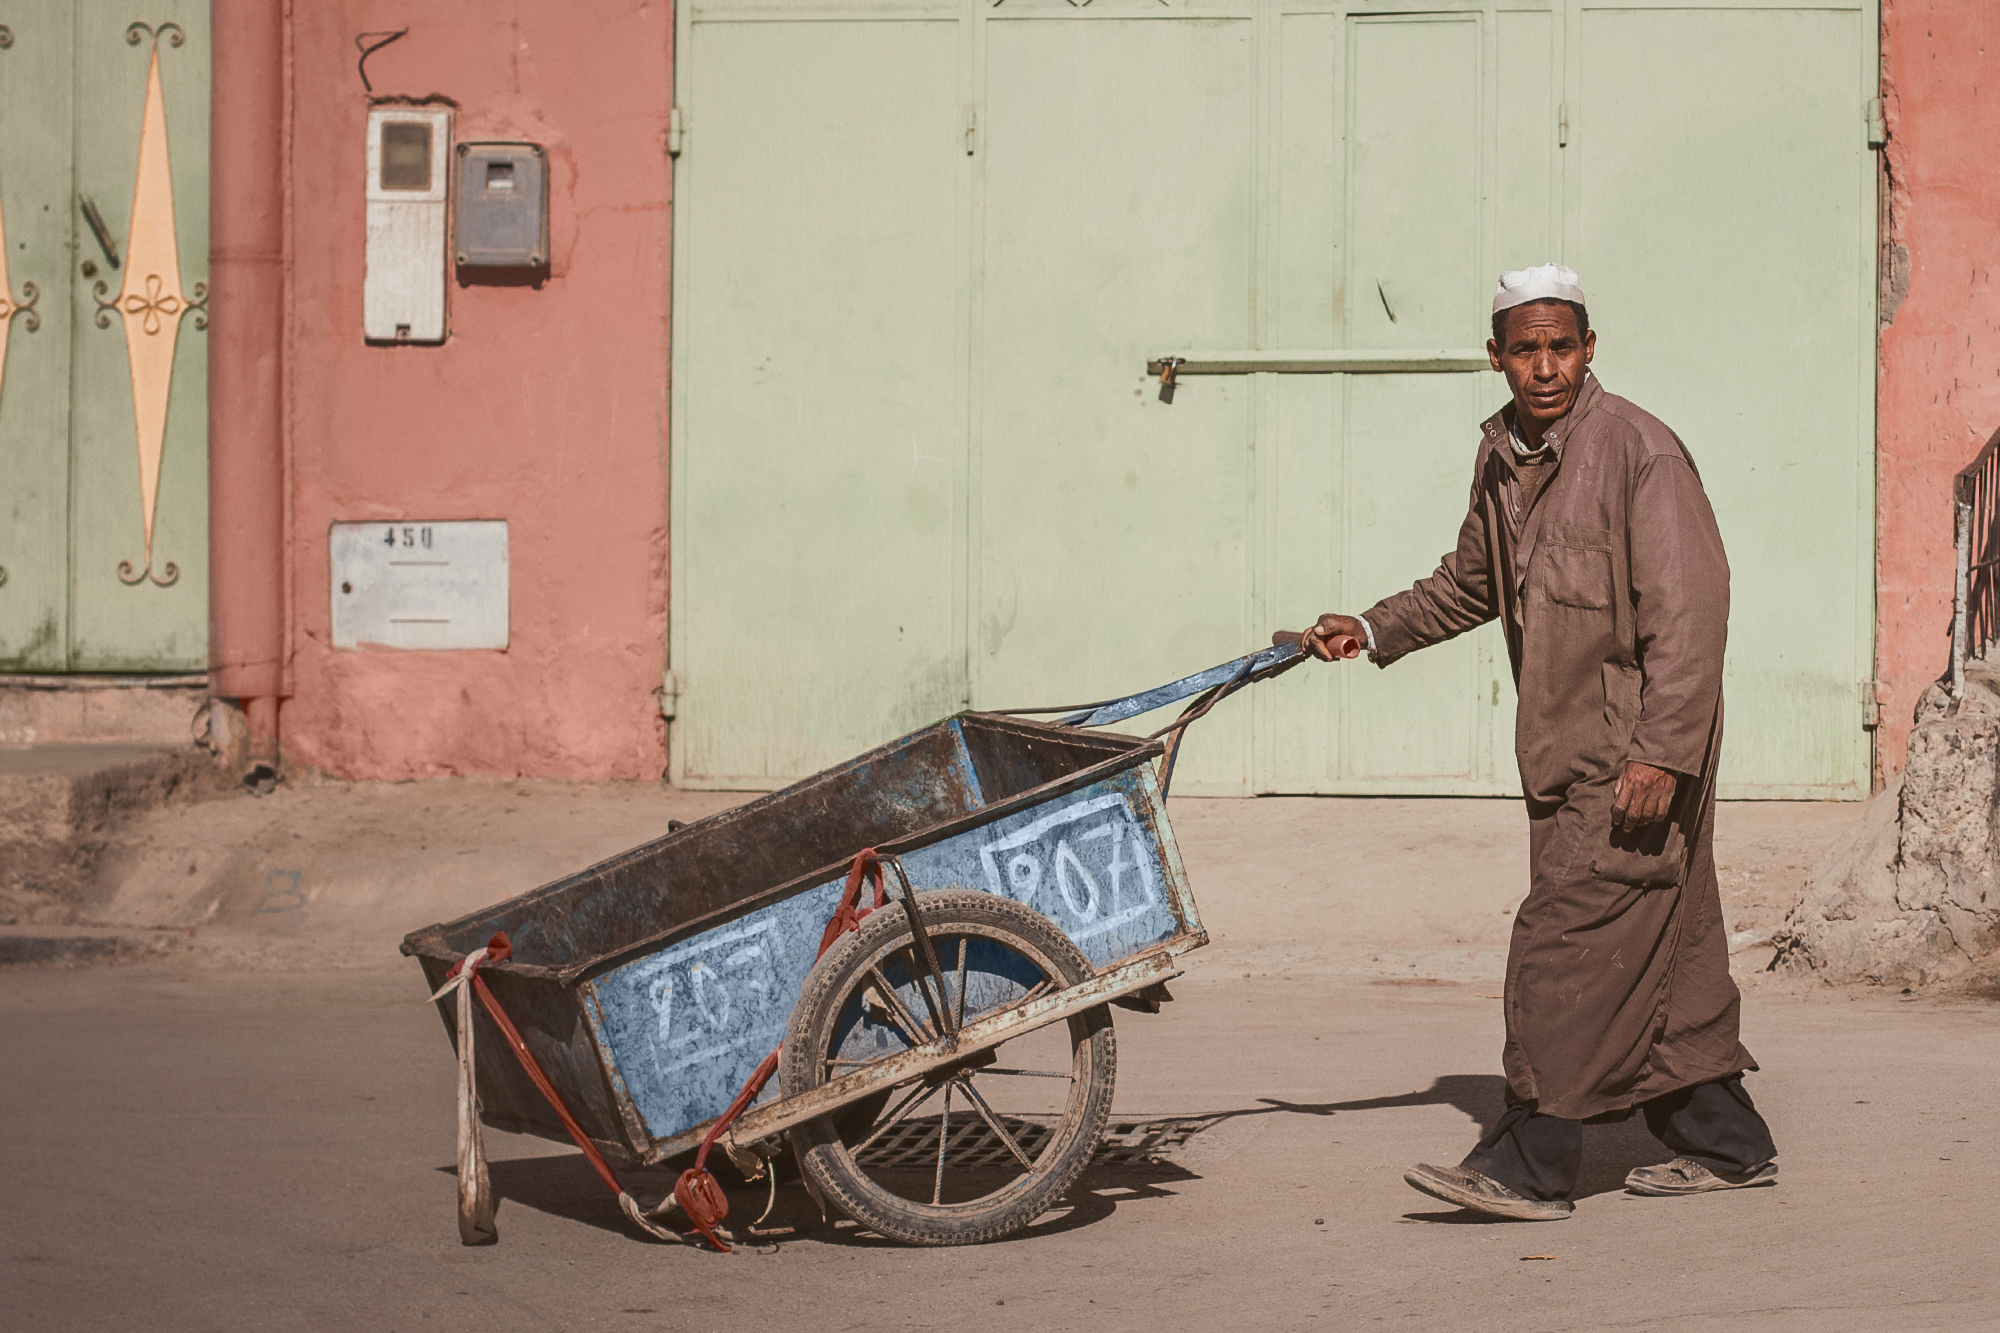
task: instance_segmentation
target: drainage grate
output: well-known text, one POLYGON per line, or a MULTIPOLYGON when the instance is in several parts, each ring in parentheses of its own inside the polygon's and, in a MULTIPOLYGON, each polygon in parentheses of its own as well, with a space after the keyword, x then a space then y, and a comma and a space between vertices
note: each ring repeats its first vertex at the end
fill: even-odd
MULTIPOLYGON (((1216 1116, 1115 1119, 1108 1123, 1092 1164, 1118 1164, 1138 1162, 1166 1156, 1221 1119, 1216 1116)), ((940 1116, 909 1119, 878 1138, 858 1159, 862 1167, 880 1170, 933 1168, 937 1160, 940 1116)), ((953 1113, 947 1155, 953 1165, 963 1167, 1018 1166, 1013 1156, 975 1112, 953 1113)), ((1012 1116, 999 1117, 1030 1159, 1038 1154, 1055 1127, 1055 1117, 1029 1119, 1012 1116)))

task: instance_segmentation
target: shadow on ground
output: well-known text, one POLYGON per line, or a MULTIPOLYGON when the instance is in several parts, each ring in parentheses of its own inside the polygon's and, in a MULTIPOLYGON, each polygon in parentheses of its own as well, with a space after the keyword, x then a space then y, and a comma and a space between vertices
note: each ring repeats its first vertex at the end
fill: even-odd
MULTIPOLYGON (((1200 1120, 1204 1131, 1225 1121, 1270 1115, 1329 1117, 1334 1114, 1450 1105, 1477 1124, 1460 1143, 1439 1142, 1434 1161, 1455 1163, 1496 1123, 1504 1107, 1505 1080, 1489 1073, 1440 1075, 1429 1088, 1392 1096, 1327 1103, 1297 1103, 1265 1098, 1256 1107, 1189 1117, 1154 1118, 1200 1120)), ((580 1153, 491 1161, 488 1170, 498 1199, 623 1235, 634 1232, 609 1192, 580 1153)), ((1017 1234, 1022 1237, 1062 1234, 1101 1221, 1122 1205, 1173 1196, 1172 1185, 1200 1177, 1171 1159, 1093 1163, 1059 1207, 1017 1234)), ((842 1218, 824 1223, 794 1174, 772 1197, 762 1186, 729 1187, 729 1226, 753 1247, 802 1240, 868 1247, 892 1244, 842 1218), (774 1238, 745 1235, 746 1228, 766 1210, 771 1205, 763 1229, 790 1231, 774 1238)), ((1651 1135, 1637 1114, 1619 1123, 1585 1125, 1583 1162, 1574 1199, 1622 1190, 1625 1177, 1634 1167, 1668 1161, 1673 1154, 1651 1135)), ((645 1203, 667 1196, 679 1172, 629 1167, 622 1174, 628 1189, 645 1203)), ((1406 1213, 1406 1220, 1452 1224, 1499 1224, 1505 1221, 1459 1210, 1406 1213)), ((505 1228, 504 1207, 497 1223, 505 1228)))
MULTIPOLYGON (((1491 1074, 1440 1075, 1428 1089, 1389 1097, 1323 1104, 1296 1104, 1264 1099, 1266 1110, 1242 1111, 1234 1115, 1255 1115, 1274 1111, 1312 1115, 1450 1104, 1468 1116, 1479 1128, 1461 1145, 1442 1142, 1436 1150, 1438 1164, 1454 1164, 1473 1147, 1473 1143, 1496 1125, 1505 1107, 1505 1079, 1491 1074)), ((1674 1155, 1647 1130, 1642 1116, 1635 1113, 1621 1122, 1584 1125, 1583 1163, 1572 1198, 1576 1200, 1622 1190, 1626 1175, 1636 1167, 1668 1161, 1674 1155)), ((1408 1215, 1422 1220, 1475 1223, 1500 1221, 1456 1210, 1408 1215)))
MULTIPOLYGON (((643 1241, 620 1211, 615 1199, 580 1153, 560 1153, 546 1156, 489 1161, 489 1177, 500 1205, 495 1222, 504 1239, 509 1203, 643 1241)), ((795 1176, 778 1186, 774 1199, 762 1185, 726 1188, 730 1206, 727 1224, 745 1247, 759 1248, 802 1240, 870 1248, 896 1244, 837 1216, 825 1223, 795 1176), (771 1211, 760 1229, 787 1233, 773 1236, 748 1235, 747 1228, 764 1213, 768 1202, 771 1211)), ((1061 1234, 1106 1219, 1122 1205, 1174 1195, 1171 1184, 1200 1178, 1195 1173, 1169 1161, 1098 1163, 1087 1169, 1059 1206, 1016 1235, 1026 1237, 1061 1234)), ((627 1168, 619 1172, 628 1190, 647 1206, 670 1193, 677 1173, 627 1168)), ((676 1210, 664 1220, 685 1230, 685 1218, 676 1210)), ((455 1175, 455 1167, 444 1166, 439 1171, 455 1175)))

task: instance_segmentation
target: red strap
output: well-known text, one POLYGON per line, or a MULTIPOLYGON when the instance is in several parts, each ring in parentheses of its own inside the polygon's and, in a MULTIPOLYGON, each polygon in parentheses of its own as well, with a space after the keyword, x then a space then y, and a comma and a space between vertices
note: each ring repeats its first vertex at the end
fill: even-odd
POLYGON ((857 854, 850 869, 841 901, 823 934, 816 959, 823 956, 843 933, 858 928, 860 921, 873 911, 886 905, 885 879, 881 859, 873 848, 866 848, 857 854), (865 877, 872 880, 874 887, 872 907, 857 911, 861 886, 865 877))
MULTIPOLYGON (((471 983, 482 1004, 512 1049, 525 1071, 556 1112, 568 1132, 600 1176, 615 1194, 625 1194, 624 1189, 606 1161, 567 1109, 560 1095, 526 1046, 522 1037, 477 971, 476 962, 473 966, 471 983)), ((497 932, 488 943, 488 961, 499 962, 511 957, 511 944, 504 932, 497 932)), ((457 976, 464 966, 463 959, 447 973, 447 979, 457 976)), ((472 1040, 472 1033, 461 1033, 460 1040, 472 1040)))
MULTIPOLYGON (((732 1250, 713 1230, 728 1214, 728 1201, 718 1182, 704 1167, 710 1148, 751 1104, 776 1070, 783 1046, 766 1057, 701 1142, 694 1166, 681 1174, 673 1193, 701 1235, 721 1253, 732 1250)), ((615 1174, 571 1114, 482 978, 474 963, 471 984, 528 1075, 555 1110, 566 1129, 609 1188, 622 1197, 626 1192, 615 1174)), ((880 856, 871 847, 855 855, 840 902, 823 935, 816 958, 822 957, 842 935, 857 928, 866 915, 886 905, 885 878, 880 856), (874 882, 873 905, 858 909, 863 880, 874 882)), ((499 962, 511 957, 511 945, 504 932, 497 932, 488 943, 488 961, 499 962)), ((447 979, 457 976, 466 963, 464 959, 447 973, 447 979)), ((460 1034, 460 1040, 471 1040, 471 1034, 460 1034)))

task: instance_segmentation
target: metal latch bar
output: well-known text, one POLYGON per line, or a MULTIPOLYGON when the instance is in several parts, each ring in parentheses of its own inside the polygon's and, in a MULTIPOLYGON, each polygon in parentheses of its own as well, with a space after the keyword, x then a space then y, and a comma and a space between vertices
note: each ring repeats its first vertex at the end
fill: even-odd
POLYGON ((1490 360, 1484 349, 1344 350, 1272 351, 1252 350, 1202 351, 1163 354, 1148 359, 1147 375, 1157 377, 1171 363, 1177 376, 1268 373, 1315 374, 1456 373, 1491 370, 1490 360))

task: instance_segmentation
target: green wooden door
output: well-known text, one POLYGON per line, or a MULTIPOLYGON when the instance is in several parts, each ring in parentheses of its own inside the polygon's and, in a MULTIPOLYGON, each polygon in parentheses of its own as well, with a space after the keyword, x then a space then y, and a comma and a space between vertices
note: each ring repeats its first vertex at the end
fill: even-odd
POLYGON ((0 538, 0 671, 186 671, 206 666, 207 516, 205 309, 208 106, 208 6, 191 0, 164 0, 143 10, 59 0, 0 0, 0 18, 12 39, 0 53, 0 212, 15 300, 28 280, 38 287, 36 310, 13 318, 0 385, 0 496, 11 521, 0 538))
POLYGON ((1778 5, 1598 4, 1581 6, 1572 80, 1577 91, 1567 249, 1590 284, 1593 320, 1604 326, 1597 363, 1605 382, 1661 416, 1690 444, 1718 517, 1733 569, 1722 793, 1787 797, 1866 796, 1870 785, 1868 736, 1859 728, 1861 682, 1872 676, 1875 327, 1873 272, 1875 163, 1865 145, 1862 99, 1873 94, 1878 49, 1872 9, 1778 5))
MULTIPOLYGON (((689 134, 677 177, 673 777, 695 785, 774 785, 955 708, 1074 702, 1138 688, 1237 654, 1325 609, 1357 609, 1429 572, 1462 518, 1479 420, 1505 400, 1502 381, 1476 366, 1495 273, 1556 258, 1580 266, 1592 296, 1603 381, 1677 427, 1699 459, 1731 545, 1736 587, 1727 794, 1864 795, 1870 775, 1856 688, 1872 655, 1872 174, 1861 125, 1876 50, 1873 4, 1647 0, 1298 0, 1200 4, 1010 0, 864 8, 733 1, 683 6, 677 93, 689 134), (1142 367, 1160 353, 1224 359, 1290 351, 1321 371, 1186 378, 1173 405, 1159 403, 1142 367), (1720 340, 1702 293, 1744 291, 1720 340)), ((1396 666, 1301 672, 1202 723, 1176 777, 1180 792, 1513 793, 1513 685, 1492 628, 1396 666)))
MULTIPOLYGON (((983 707, 1055 705, 1133 692, 1248 649, 1261 637, 1249 603, 1253 523, 1250 384, 1220 380, 1168 407, 1144 383, 1145 338, 1237 347, 1253 336, 1257 31, 1247 15, 1007 3, 984 14, 978 243, 968 256, 976 304, 972 366, 977 405, 967 446, 973 459, 972 702, 983 707)), ((1180 790, 1243 788, 1250 779, 1247 709, 1217 713, 1191 737, 1177 780, 1180 790)), ((1171 718, 1143 718, 1128 730, 1150 731, 1171 718)))
POLYGON ((676 242, 685 257, 677 284, 673 663, 689 704, 674 729, 677 778, 725 787, 772 787, 956 710, 964 699, 962 446, 962 288, 956 258, 961 219, 955 25, 920 12, 848 22, 836 6, 786 19, 740 5, 701 11, 690 35, 683 6, 683 75, 693 107, 676 181, 676 242))

